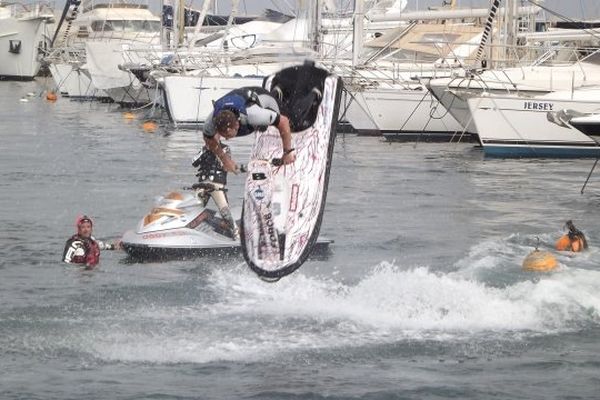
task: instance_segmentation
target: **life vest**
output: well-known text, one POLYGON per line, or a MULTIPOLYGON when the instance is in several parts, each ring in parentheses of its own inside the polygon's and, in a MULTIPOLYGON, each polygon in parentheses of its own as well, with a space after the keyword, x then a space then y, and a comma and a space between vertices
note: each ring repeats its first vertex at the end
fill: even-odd
POLYGON ((555 247, 558 251, 568 251, 579 252, 584 250, 587 246, 585 239, 578 235, 565 234, 556 242, 555 247))
POLYGON ((100 253, 100 247, 97 241, 92 238, 81 238, 78 234, 74 234, 66 243, 63 255, 63 261, 69 263, 86 265, 90 266, 94 266, 99 263, 100 253))
POLYGON ((238 130, 237 136, 245 136, 250 134, 259 128, 251 125, 247 123, 247 108, 254 104, 260 105, 259 94, 268 93, 265 89, 258 87, 248 87, 233 90, 214 102, 213 116, 224 110, 232 111, 240 120, 240 126, 238 130))

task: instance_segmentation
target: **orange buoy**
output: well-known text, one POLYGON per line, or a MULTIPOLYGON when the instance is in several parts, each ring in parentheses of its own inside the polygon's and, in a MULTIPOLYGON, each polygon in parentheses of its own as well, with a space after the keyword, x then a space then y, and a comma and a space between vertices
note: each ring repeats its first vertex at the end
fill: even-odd
POLYGON ((135 119, 135 114, 131 112, 124 112, 123 114, 123 118, 127 120, 131 120, 135 119))
POLYGON ((149 120, 151 121, 147 121, 142 124, 142 128, 147 132, 153 132, 158 128, 158 124, 156 122, 149 120))
POLYGON ((57 100, 57 95, 53 92, 48 92, 46 96, 46 99, 51 102, 53 102, 57 100))
POLYGON ((549 252, 536 249, 528 255, 524 260, 522 266, 524 270, 531 271, 547 272, 555 269, 558 265, 556 258, 549 252))

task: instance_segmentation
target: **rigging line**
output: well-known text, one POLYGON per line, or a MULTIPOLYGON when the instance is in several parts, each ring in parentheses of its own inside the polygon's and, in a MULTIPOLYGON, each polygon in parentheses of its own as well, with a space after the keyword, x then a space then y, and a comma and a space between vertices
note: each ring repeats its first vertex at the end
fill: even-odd
POLYGON ((585 189, 591 176, 597 165, 599 160, 600 160, 600 157, 597 157, 595 161, 584 183, 581 189, 580 193, 583 195, 585 189))
POLYGON ((400 128, 399 131, 401 132, 412 117, 415 113, 417 109, 418 109, 425 99, 428 93, 428 91, 426 91, 418 103, 413 109, 409 116, 404 122, 400 128))
MULTIPOLYGON (((596 159, 584 183, 581 189, 580 193, 583 194, 588 182, 600 159, 600 154, 599 154, 596 159)), ((588 137, 594 141, 599 146, 600 146, 600 142, 597 141, 595 137, 591 136, 588 135, 588 137)))
POLYGON ((350 101, 348 102, 344 101, 344 110, 342 114, 338 119, 338 122, 343 120, 345 117, 347 113, 350 106, 355 99, 349 91, 349 90, 344 87, 342 90, 346 94, 345 99, 346 101, 348 97, 350 97, 350 101))
MULTIPOLYGON (((349 104, 348 102, 348 107, 350 106, 352 101, 353 101, 359 106, 362 111, 364 111, 367 117, 374 126, 375 126, 377 130, 379 126, 375 120, 366 100, 365 98, 364 106, 357 100, 356 95, 351 92, 349 88, 347 91, 351 98, 351 102, 349 104)), ((363 92, 361 92, 363 95, 364 98, 364 89, 363 92)), ((357 94, 359 93, 357 89, 357 94)))
POLYGON ((60 89, 65 83, 67 79, 74 71, 74 70, 72 67, 69 71, 66 75, 67 76, 62 77, 60 74, 58 67, 55 67, 58 75, 61 76, 61 79, 56 86, 56 90, 60 93, 60 89))

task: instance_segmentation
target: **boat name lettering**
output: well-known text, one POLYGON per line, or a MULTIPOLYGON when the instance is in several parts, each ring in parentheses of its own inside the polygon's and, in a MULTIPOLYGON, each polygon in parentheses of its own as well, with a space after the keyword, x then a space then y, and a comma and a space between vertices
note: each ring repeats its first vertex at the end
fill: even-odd
POLYGON ((186 234, 183 232, 177 231, 173 231, 175 232, 169 232, 153 233, 149 233, 142 235, 143 240, 144 239, 155 239, 162 238, 170 236, 181 236, 186 234))
POLYGON ((267 213, 263 215, 266 222, 267 230, 268 237, 271 248, 277 249, 278 247, 277 238, 275 234, 274 224, 271 213, 267 213))
POLYGON ((553 103, 545 102, 539 102, 525 101, 524 104, 524 110, 530 110, 549 111, 553 111, 554 105, 553 103))

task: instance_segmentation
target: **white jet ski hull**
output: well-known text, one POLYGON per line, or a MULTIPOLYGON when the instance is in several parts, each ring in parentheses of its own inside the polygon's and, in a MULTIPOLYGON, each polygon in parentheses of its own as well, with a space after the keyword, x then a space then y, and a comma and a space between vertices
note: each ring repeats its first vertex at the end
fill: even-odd
MULTIPOLYGON (((124 249, 134 261, 151 261, 175 259, 187 259, 202 256, 208 256, 222 258, 232 256, 239 256, 241 249, 240 241, 233 239, 222 218, 218 217, 216 211, 208 208, 193 193, 182 193, 172 192, 157 199, 151 211, 140 220, 136 229, 126 231, 121 240, 124 249)), ((325 255, 328 251, 331 240, 320 238, 315 249, 315 256, 325 255)), ((233 213, 239 215, 238 211, 233 213)))
POLYGON ((251 269, 264 279, 278 279, 291 273, 301 266, 308 257, 317 241, 324 210, 342 88, 341 78, 308 64, 304 66, 288 68, 266 79, 264 86, 273 93, 282 93, 280 100, 281 113, 289 118, 292 126, 292 146, 295 150, 296 160, 293 164, 280 167, 273 166, 269 161, 282 156, 283 151, 279 131, 273 126, 263 132, 256 132, 256 137, 249 164, 242 214, 242 248, 244 257, 251 269), (302 99, 311 99, 311 92, 316 86, 317 100, 312 99, 305 111, 301 111, 302 99))
MULTIPOLYGON (((181 231, 177 232, 147 234, 137 233, 133 230, 129 230, 123 235, 122 239, 123 247, 130 257, 138 261, 149 261, 183 259, 189 259, 199 257, 214 257, 218 258, 237 257, 241 256, 241 243, 232 240, 227 243, 214 243, 208 244, 197 235, 193 233, 181 231)), ((333 240, 325 238, 319 238, 312 250, 311 257, 319 258, 328 255, 333 240)))

